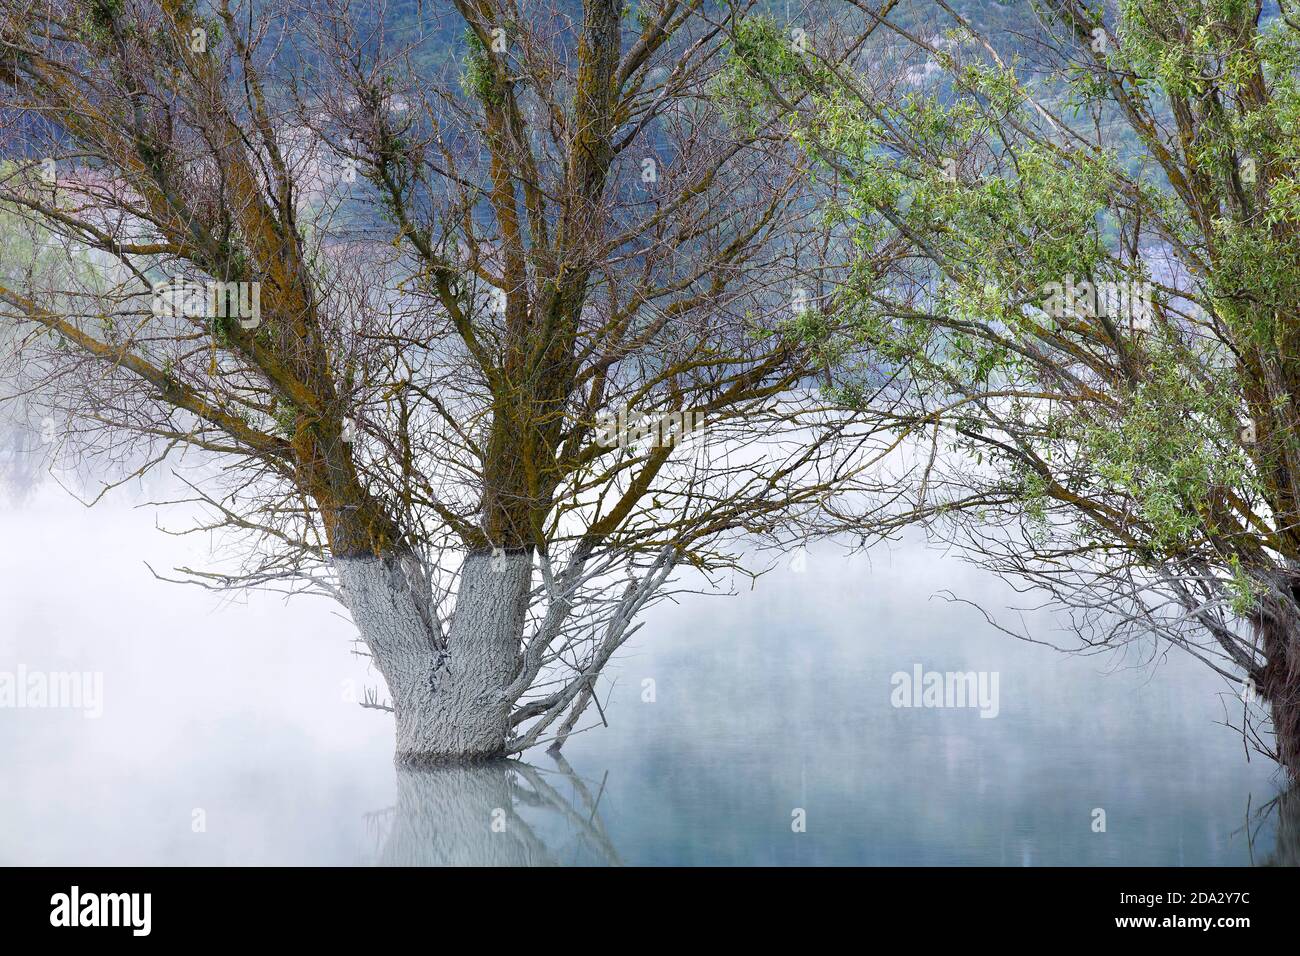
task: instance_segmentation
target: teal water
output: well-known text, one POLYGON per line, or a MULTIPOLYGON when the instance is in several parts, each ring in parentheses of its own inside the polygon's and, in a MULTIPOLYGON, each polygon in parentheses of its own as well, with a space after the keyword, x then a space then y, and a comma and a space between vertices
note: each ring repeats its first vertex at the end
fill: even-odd
MULTIPOLYGON (((350 651, 350 626, 324 601, 284 602, 267 594, 225 604, 206 592, 158 583, 148 571, 202 559, 207 542, 183 544, 154 532, 151 516, 119 505, 88 511, 45 491, 23 508, 0 511, 0 667, 103 673, 103 717, 49 709, 0 708, 0 864, 398 864, 447 862, 565 864, 1241 865, 1297 860, 1297 801, 1259 813, 1279 792, 1279 776, 1228 727, 1241 706, 1204 666, 1176 655, 1151 661, 1149 647, 1125 655, 1069 656, 997 633, 974 608, 935 596, 943 589, 993 608, 1025 602, 977 570, 912 542, 851 560, 830 548, 810 552, 802 574, 782 562, 754 587, 731 597, 688 596, 655 608, 602 687, 607 723, 572 739, 560 764, 540 750, 519 764, 452 773, 395 771, 388 716, 355 706, 359 690, 378 681, 350 651), (996 717, 972 707, 897 707, 893 674, 926 671, 997 674, 996 717)), ((1034 637, 1065 642, 1048 616, 1024 617, 1034 637)))

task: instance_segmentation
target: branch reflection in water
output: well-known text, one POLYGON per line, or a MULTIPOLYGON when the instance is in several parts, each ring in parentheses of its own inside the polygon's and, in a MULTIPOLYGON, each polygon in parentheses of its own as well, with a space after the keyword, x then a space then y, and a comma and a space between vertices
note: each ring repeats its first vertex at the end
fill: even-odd
POLYGON ((556 767, 550 771, 518 760, 500 760, 465 766, 397 767, 397 804, 366 817, 378 844, 377 863, 390 866, 548 866, 582 864, 619 866, 623 864, 599 816, 599 804, 605 788, 605 778, 594 782, 582 779, 561 755, 549 754, 556 767))

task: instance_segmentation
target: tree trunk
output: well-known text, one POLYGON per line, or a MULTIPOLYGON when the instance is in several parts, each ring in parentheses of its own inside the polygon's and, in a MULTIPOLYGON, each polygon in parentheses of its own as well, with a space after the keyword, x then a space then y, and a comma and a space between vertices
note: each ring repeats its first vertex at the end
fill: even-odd
POLYGON ((1293 640, 1288 654, 1275 656, 1270 654, 1261 691, 1269 703, 1278 760, 1292 780, 1300 782, 1300 654, 1293 640))
POLYGON ((478 761, 502 756, 508 734, 511 703, 503 695, 517 669, 531 585, 532 556, 525 550, 503 552, 477 551, 467 555, 462 567, 454 615, 446 639, 431 622, 427 601, 411 562, 392 557, 336 558, 336 564, 354 620, 388 686, 395 713, 397 762, 416 765, 478 761))
POLYGON ((1258 692, 1269 703, 1275 742, 1275 757, 1293 781, 1300 781, 1300 584, 1294 585, 1287 581, 1281 585, 1287 589, 1287 598, 1265 602, 1254 620, 1266 662, 1257 675, 1258 692))

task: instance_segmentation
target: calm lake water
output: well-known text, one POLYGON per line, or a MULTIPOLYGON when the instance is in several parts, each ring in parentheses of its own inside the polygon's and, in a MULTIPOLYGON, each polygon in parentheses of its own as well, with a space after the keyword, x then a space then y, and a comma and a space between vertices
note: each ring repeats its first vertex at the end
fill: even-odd
MULTIPOLYGON (((1112 656, 1072 657, 999 634, 973 608, 934 596, 943 589, 994 608, 1025 601, 977 570, 912 541, 849 560, 831 548, 812 551, 801 574, 784 564, 736 596, 690 598, 657 607, 614 667, 608 725, 573 738, 559 763, 540 750, 521 763, 442 773, 397 772, 392 765, 390 718, 353 702, 378 680, 351 651, 352 628, 331 604, 258 595, 233 604, 202 591, 157 582, 149 572, 204 559, 207 541, 171 539, 154 530, 152 513, 117 503, 87 511, 55 489, 42 489, 23 506, 0 509, 0 671, 100 672, 103 716, 39 708, 0 708, 0 864, 406 864, 439 863, 1177 865, 1297 862, 1298 801, 1257 814, 1280 791, 1277 773, 1224 724, 1240 712, 1229 688, 1194 660, 1112 656), (982 672, 995 707, 899 707, 896 674, 982 672)), ((1062 642, 1049 617, 1025 615, 1036 637, 1062 642)))

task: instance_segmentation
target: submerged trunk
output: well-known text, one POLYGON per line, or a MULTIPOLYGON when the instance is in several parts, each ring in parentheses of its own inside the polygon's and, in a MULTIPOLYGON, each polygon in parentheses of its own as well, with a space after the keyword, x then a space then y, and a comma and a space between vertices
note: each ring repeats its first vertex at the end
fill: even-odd
POLYGON ((1293 782, 1300 782, 1300 645, 1293 636, 1287 646, 1278 648, 1268 655, 1269 662, 1264 671, 1265 676, 1260 688, 1262 694, 1269 703, 1276 748, 1276 757, 1293 782))
POLYGON ((1300 687, 1293 683, 1287 690, 1269 699, 1270 711, 1275 735, 1277 758, 1293 782, 1300 782, 1300 687))
POLYGON ((1275 757, 1293 781, 1300 781, 1300 586, 1290 588, 1290 594, 1286 599, 1267 602, 1255 618, 1255 624, 1266 663, 1257 673, 1258 692, 1269 704, 1275 743, 1275 757))
POLYGON ((504 693, 517 667, 531 584, 531 555, 522 550, 507 552, 478 551, 467 554, 461 573, 454 616, 445 638, 432 622, 427 599, 421 592, 418 574, 399 558, 348 558, 335 561, 354 621, 387 683, 395 713, 397 758, 400 763, 416 764, 475 761, 501 756, 507 739, 511 706, 504 693))

